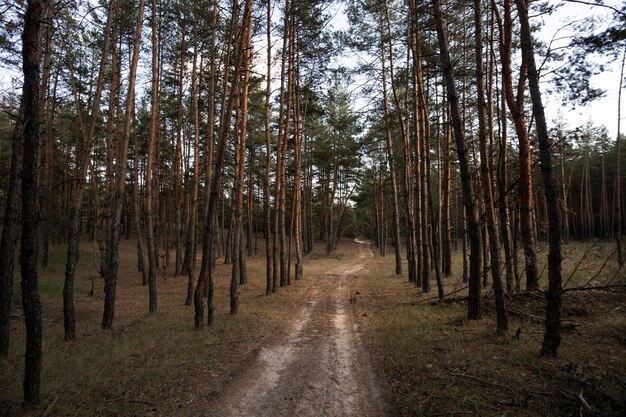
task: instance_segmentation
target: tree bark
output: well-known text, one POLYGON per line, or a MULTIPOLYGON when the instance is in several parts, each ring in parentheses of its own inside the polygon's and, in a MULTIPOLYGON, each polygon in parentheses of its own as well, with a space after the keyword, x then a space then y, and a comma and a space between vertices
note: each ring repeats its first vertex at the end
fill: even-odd
MULTIPOLYGON (((195 326, 198 330, 203 327, 204 304, 203 300, 205 293, 207 294, 208 314, 207 320, 208 324, 212 324, 213 318, 213 280, 212 271, 213 267, 212 258, 213 239, 215 230, 213 219, 215 215, 220 192, 223 172, 222 166, 225 158, 226 148, 230 127, 230 122, 238 91, 244 48, 237 48, 235 62, 229 94, 226 100, 226 105, 222 110, 219 137, 215 158, 214 172, 211 179, 209 196, 203 236, 203 250, 201 268, 194 293, 194 307, 195 311, 194 320, 195 326)), ((238 18, 238 1, 233 1, 229 44, 236 46, 238 41, 242 41, 243 35, 237 34, 238 18)), ((249 6, 250 0, 246 0, 246 9, 251 11, 249 6)))
POLYGON ((549 286, 547 294, 546 327, 541 351, 542 355, 553 356, 557 355, 560 342, 560 313, 562 290, 561 265, 561 231, 558 198, 553 177, 550 144, 539 84, 539 74, 535 62, 531 31, 528 14, 528 5, 527 0, 516 0, 520 23, 520 37, 522 52, 522 58, 526 63, 528 70, 528 78, 531 96, 533 113, 536 123, 540 154, 541 169, 548 212, 548 228, 549 249, 548 260, 549 286))
POLYGON ((626 46, 623 53, 621 66, 619 87, 618 94, 617 130, 616 145, 616 165, 615 196, 615 209, 616 213, 615 230, 616 248, 619 268, 623 267, 625 261, 622 246, 622 206, 621 195, 622 191, 621 178, 621 137, 621 101, 624 76, 624 69, 626 61, 626 46))
POLYGON ((154 202, 154 182, 153 177, 157 130, 159 114, 158 101, 159 84, 158 79, 157 48, 156 23, 157 18, 156 7, 156 0, 152 0, 151 22, 152 28, 152 47, 151 112, 147 160, 145 180, 146 184, 146 210, 147 222, 146 231, 148 251, 148 278, 149 300, 149 313, 156 312, 157 304, 156 278, 157 274, 157 243, 154 234, 155 222, 156 214, 153 206, 154 202))
POLYGON ((69 214, 69 232, 63 296, 64 326, 65 340, 75 340, 75 315, 73 298, 75 269, 79 254, 82 203, 87 170, 94 140, 95 129, 99 112, 100 103, 106 69, 106 62, 108 57, 109 37, 113 20, 113 15, 116 5, 116 1, 111 1, 109 5, 107 20, 103 35, 103 47, 95 94, 90 112, 88 126, 85 128, 82 116, 82 111, 75 82, 73 66, 70 59, 69 64, 72 81, 72 86, 82 138, 82 143, 77 144, 76 160, 76 179, 72 191, 72 199, 69 214))
POLYGON ((22 51, 24 79, 21 102, 21 110, 22 122, 20 139, 23 143, 21 181, 21 227, 21 278, 22 302, 26 331, 26 342, 23 385, 24 391, 24 402, 37 404, 40 400, 40 378, 42 362, 42 321, 37 272, 37 252, 38 248, 37 231, 38 220, 37 193, 37 176, 39 144, 39 99, 40 77, 39 69, 40 61, 40 31, 43 15, 44 2, 37 0, 29 0, 24 17, 24 30, 22 34, 22 51))
POLYGON ((124 194, 126 182, 126 164, 132 119, 132 115, 134 110, 135 88, 138 59, 139 59, 144 12, 145 0, 139 0, 137 21, 133 44, 133 49, 128 82, 128 90, 126 98, 126 107, 122 137, 119 143, 114 184, 111 190, 112 195, 110 196, 111 206, 108 257, 107 268, 104 287, 105 293, 103 315, 101 325, 103 329, 112 327, 115 309, 115 304, 117 277, 119 262, 119 253, 120 225, 124 200, 124 194))
POLYGON ((232 269, 230 291, 230 314, 238 314, 239 301, 237 289, 238 283, 247 272, 241 268, 246 265, 243 260, 244 254, 242 248, 243 222, 243 189, 245 178, 245 165, 247 122, 247 117, 249 82, 251 62, 251 50, 250 46, 252 33, 251 22, 251 0, 247 0, 244 13, 240 49, 236 54, 243 56, 244 70, 238 109, 238 132, 235 132, 235 165, 236 169, 233 193, 234 202, 234 225, 231 224, 233 241, 232 252, 232 269))
POLYGON ((470 264, 468 310, 468 319, 476 320, 481 317, 480 294, 481 248, 481 236, 476 207, 473 200, 474 194, 465 140, 465 135, 462 123, 453 70, 450 60, 448 37, 442 14, 440 0, 433 0, 433 6, 440 53, 440 57, 451 113, 451 119, 457 149, 462 187, 463 199, 466 212, 466 221, 470 244, 470 264))
POLYGON ((272 294, 272 259, 273 253, 270 241, 271 225, 270 188, 271 162, 271 141, 270 122, 271 104, 270 105, 271 92, 271 2, 267 1, 266 20, 267 54, 266 56, 267 66, 266 81, 265 102, 264 107, 265 113, 264 117, 265 129, 265 169, 264 192, 264 231, 266 259, 266 295, 272 294))
POLYGON ((402 274, 402 267, 400 251, 399 205, 398 200, 397 182, 395 170, 393 145, 392 140, 391 127, 389 117, 389 109, 387 96, 388 94, 387 85, 385 47, 384 37, 385 37, 381 22, 380 34, 381 38, 380 51, 381 57, 383 89, 384 123, 385 122, 387 155, 391 183, 392 195, 393 231, 395 258, 395 271, 396 275, 402 274))
POLYGON ((520 206, 519 215, 521 240, 524 248, 526 275, 526 290, 535 290, 539 289, 535 242, 533 231, 532 210, 533 206, 532 191, 532 167, 530 141, 524 114, 524 88, 527 71, 527 63, 522 60, 516 94, 513 89, 511 59, 512 35, 511 0, 504 0, 504 18, 502 26, 500 48, 502 64, 502 74, 503 88, 508 106, 512 116, 519 144, 520 190, 520 206))
POLYGON ((476 74, 478 128, 478 134, 480 153, 480 170, 485 213, 489 242, 491 269, 496 308, 497 334, 503 334, 509 329, 500 269, 499 239, 493 202, 492 184, 489 166, 489 158, 487 147, 486 104, 483 83, 482 22, 481 0, 474 0, 474 6, 476 74))

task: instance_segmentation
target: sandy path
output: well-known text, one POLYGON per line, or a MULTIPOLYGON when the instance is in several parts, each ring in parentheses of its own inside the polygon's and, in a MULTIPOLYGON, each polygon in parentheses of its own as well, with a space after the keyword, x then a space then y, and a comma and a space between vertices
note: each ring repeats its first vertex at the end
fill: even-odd
POLYGON ((358 241, 359 246, 358 255, 340 267, 328 271, 323 275, 316 278, 315 288, 290 333, 283 341, 272 347, 262 349, 255 364, 235 381, 212 405, 209 415, 239 417, 322 416, 383 416, 380 399, 376 389, 372 371, 355 325, 350 301, 355 274, 364 267, 367 260, 373 253, 368 242, 358 241))

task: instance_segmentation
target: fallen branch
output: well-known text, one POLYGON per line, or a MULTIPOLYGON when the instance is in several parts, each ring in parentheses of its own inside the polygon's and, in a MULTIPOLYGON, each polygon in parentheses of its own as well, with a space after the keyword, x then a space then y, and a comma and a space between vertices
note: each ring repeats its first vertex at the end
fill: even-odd
POLYGON ((626 284, 613 284, 611 285, 587 286, 577 287, 565 289, 564 288, 563 292, 577 291, 581 291, 598 290, 610 291, 615 288, 626 288, 626 284))
POLYGON ((483 384, 502 389, 514 391, 518 391, 517 389, 510 387, 490 382, 477 377, 472 375, 465 374, 453 372, 451 372, 450 375, 461 377, 474 380, 483 384))
POLYGON ((515 388, 508 386, 503 385, 490 382, 472 375, 451 372, 450 375, 458 376, 473 380, 492 387, 498 388, 515 392, 522 392, 551 397, 555 397, 560 398, 564 395, 570 399, 572 398, 562 393, 559 395, 548 392, 533 390, 525 388, 515 388))
MULTIPOLYGON (((616 248, 607 259, 606 258, 603 264, 596 274, 589 279, 583 286, 584 287, 589 285, 603 270, 607 264, 608 262, 613 256, 616 252, 616 248)), ((615 277, 611 278, 614 279, 614 278, 615 277)))
POLYGON ((597 241, 593 243, 593 245, 586 250, 574 268, 565 282, 565 283, 562 288, 565 288, 568 284, 572 278, 575 273, 578 269, 586 257, 589 252, 594 248, 595 248, 598 242, 597 241))
POLYGON ((509 307, 507 307, 507 311, 509 311, 529 318, 536 321, 543 323, 545 319, 542 317, 536 316, 526 312, 509 307))
POLYGON ((44 412, 41 416, 41 417, 45 417, 49 416, 57 402, 58 398, 59 397, 55 395, 54 399, 53 399, 44 412))
MULTIPOLYGON (((470 286, 468 285, 461 288, 451 292, 444 295, 444 299, 449 296, 455 294, 468 288, 470 286)), ((431 297, 426 299, 420 300, 419 301, 419 302, 423 302, 430 301, 435 299, 439 299, 438 295, 434 297, 431 297)))
POLYGON ((583 396, 583 390, 581 389, 582 390, 578 393, 577 397, 580 402, 582 406, 588 410, 593 410, 593 408, 591 407, 583 396))

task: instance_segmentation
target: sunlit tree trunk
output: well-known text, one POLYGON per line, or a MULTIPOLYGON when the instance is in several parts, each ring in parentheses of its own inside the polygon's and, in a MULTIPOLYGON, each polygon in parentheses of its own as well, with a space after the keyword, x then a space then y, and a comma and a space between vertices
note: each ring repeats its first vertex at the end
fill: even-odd
POLYGON ((380 48, 382 71, 383 91, 384 120, 386 132, 386 139, 387 155, 391 185, 392 196, 393 224, 393 232, 395 259, 395 271, 396 275, 402 274, 402 267, 400 251, 399 205, 398 200, 397 182, 395 170, 394 152, 389 114, 388 94, 386 68, 385 37, 382 21, 381 23, 380 33, 381 39, 380 48))
MULTIPOLYGON (((398 92, 396 86, 393 47, 390 18, 386 0, 384 1, 384 14, 386 33, 381 33, 387 43, 389 64, 390 82, 402 141, 404 174, 403 181, 404 206, 407 230, 407 237, 406 244, 409 282, 413 282, 416 280, 415 249, 415 228, 413 211, 412 174, 409 142, 407 128, 402 109, 398 92)), ((388 111, 387 97, 383 99, 386 112, 388 111)), ((397 266, 401 258, 396 258, 396 274, 400 273, 397 266)), ((387 123, 387 136, 390 137, 390 127, 387 123)), ((384 52, 385 46, 383 41, 382 50, 382 57, 384 60, 384 52)), ((386 78, 383 62, 383 77, 386 78)), ((388 112, 384 117, 389 118, 388 112)), ((383 79, 383 83, 387 82, 383 79)))
POLYGON ((557 194, 552 172, 551 147, 544 112, 539 84, 539 75, 535 62, 532 37, 528 14, 528 5, 527 0, 516 0, 516 3, 520 21, 520 36, 522 52, 522 58, 526 63, 528 70, 528 79, 532 103, 533 115, 536 121, 540 155, 540 162, 546 201, 548 207, 549 247, 548 261, 549 287, 546 294, 547 302, 545 332, 541 351, 542 355, 557 356, 560 340, 560 312, 562 291, 561 268, 561 229, 557 194))
POLYGON ((524 89, 527 69, 527 63, 523 61, 520 67, 516 93, 514 90, 512 75, 511 53, 512 47, 512 29, 511 4, 510 0, 504 0, 504 14, 501 26, 501 33, 500 52, 502 64, 502 82, 507 104, 512 116, 519 144, 519 159, 520 179, 519 183, 520 195, 520 206, 519 215, 521 240, 524 248, 526 275, 526 290, 537 290, 539 286, 535 242, 533 231, 532 211, 533 207, 532 188, 532 165, 529 133, 527 129, 524 112, 524 89))

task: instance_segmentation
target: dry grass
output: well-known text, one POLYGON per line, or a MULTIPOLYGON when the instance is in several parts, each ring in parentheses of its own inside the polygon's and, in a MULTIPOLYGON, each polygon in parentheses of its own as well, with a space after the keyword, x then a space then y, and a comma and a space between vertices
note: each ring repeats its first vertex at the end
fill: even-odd
POLYGON ((42 405, 26 410, 21 404, 21 386, 23 367, 23 325, 20 319, 19 294, 14 295, 14 319, 12 323, 12 344, 9 358, 0 362, 0 416, 39 416, 56 397, 52 416, 145 416, 198 415, 230 379, 255 357, 260 348, 286 332, 291 318, 296 316, 312 282, 306 278, 334 262, 340 263, 341 254, 329 261, 315 251, 305 267, 305 279, 297 282, 269 297, 265 296, 265 255, 248 259, 249 284, 240 287, 240 312, 235 318, 228 313, 230 268, 218 260, 216 279, 216 313, 215 324, 200 331, 193 329, 193 307, 183 305, 186 292, 186 278, 160 273, 158 279, 158 313, 148 314, 147 287, 141 286, 141 277, 135 267, 135 249, 131 241, 122 245, 114 329, 106 332, 99 328, 103 304, 102 283, 97 274, 89 244, 85 242, 76 281, 77 341, 69 343, 63 340, 62 317, 63 247, 54 247, 50 267, 39 274, 44 320, 44 350, 42 384, 42 405), (95 297, 88 297, 93 275, 96 283, 95 297))
MULTIPOLYGON (((466 304, 462 301, 434 305, 423 300, 437 294, 424 294, 401 278, 392 277, 393 257, 375 258, 363 281, 357 313, 391 415, 410 416, 460 415, 513 416, 626 415, 626 317, 625 310, 626 294, 596 291, 574 292, 566 294, 563 305, 565 322, 574 328, 564 331, 559 359, 551 359, 538 356, 543 335, 541 319, 544 315, 544 300, 541 294, 527 294, 507 298, 510 311, 510 333, 505 337, 495 337, 495 320, 487 290, 483 320, 472 322, 466 320, 466 304), (517 329, 521 332, 518 340, 514 335, 517 329)), ((594 275, 612 248, 604 243, 592 249, 573 276, 569 286, 581 285, 594 275)), ((568 277, 589 245, 577 244, 565 247, 564 278, 568 277)), ((607 265, 607 273, 599 275, 596 285, 607 281, 616 268, 607 265)), ((457 279, 450 279, 446 287, 447 292, 459 285, 457 279)))
MULTIPOLYGON (((285 334, 314 283, 307 278, 339 266, 356 251, 354 245, 344 243, 330 258, 319 249, 306 257, 305 278, 269 297, 264 296, 264 256, 248 259, 249 284, 240 288, 241 306, 239 316, 228 315, 229 267, 218 261, 216 280, 216 325, 199 331, 193 329, 193 309, 184 305, 186 278, 158 275, 159 312, 147 314, 147 290, 135 268, 135 249, 131 241, 123 244, 115 323, 113 331, 102 331, 99 327, 102 310, 102 283, 98 277, 92 249, 85 243, 77 276, 76 295, 78 341, 63 342, 61 293, 63 277, 64 248, 55 246, 50 267, 41 274, 40 284, 44 314, 44 341, 43 400, 39 407, 25 410, 21 404, 21 384, 23 361, 23 323, 17 316, 12 323, 12 345, 9 359, 0 362, 0 416, 40 416, 56 397, 51 416, 200 416, 228 382, 254 360, 260 348, 285 334), (92 276, 96 282, 96 296, 88 297, 92 276)), ((464 302, 431 305, 423 300, 435 294, 424 295, 403 279, 393 276, 393 256, 373 258, 355 283, 359 294, 355 310, 391 415, 475 415, 488 416, 619 415, 624 412, 626 393, 626 295, 595 291, 567 293, 564 305, 565 320, 580 325, 564 333, 559 359, 541 358, 538 354, 542 337, 542 324, 529 316, 543 317, 543 300, 540 295, 527 294, 509 298, 511 330, 507 337, 495 338, 495 318, 487 307, 482 321, 466 322, 464 302), (522 331, 519 340, 512 336, 519 327, 522 331), (579 394, 591 408, 587 409, 579 394)), ((565 247, 564 278, 580 263, 569 286, 583 285, 598 271, 612 248, 605 244, 593 246, 579 243, 565 247)), ((616 272, 612 261, 592 284, 607 283, 616 272)), ((463 285, 456 278, 447 282, 447 291, 463 285)), ((454 259, 454 276, 460 276, 460 260, 454 259)), ((19 316, 19 294, 14 295, 15 315, 19 316)))

